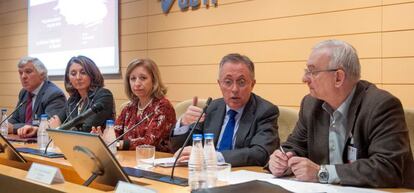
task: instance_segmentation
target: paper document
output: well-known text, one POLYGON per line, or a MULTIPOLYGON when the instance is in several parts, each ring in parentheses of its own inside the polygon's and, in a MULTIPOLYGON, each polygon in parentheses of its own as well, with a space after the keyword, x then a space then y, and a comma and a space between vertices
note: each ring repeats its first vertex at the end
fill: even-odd
POLYGON ((230 184, 234 184, 241 183, 254 180, 261 179, 271 179, 275 177, 271 174, 264 173, 260 172, 256 172, 244 170, 238 170, 240 171, 235 171, 230 173, 230 174, 227 178, 227 182, 230 184))
POLYGON ((320 193, 324 192, 335 193, 384 193, 384 191, 376 190, 377 189, 351 187, 336 185, 305 182, 298 181, 294 179, 286 178, 277 178, 270 174, 259 172, 257 172, 242 170, 231 172, 226 181, 230 184, 236 184, 250 181, 255 180, 260 180, 268 182, 273 184, 278 185, 292 192, 309 193, 320 193))
MULTIPOLYGON (((154 160, 154 164, 155 166, 168 167, 172 167, 176 159, 173 157, 169 157, 167 158, 159 158, 154 160)), ((184 161, 184 162, 177 163, 177 166, 180 166, 187 165, 188 161, 184 161)))
POLYGON ((286 179, 275 178, 271 179, 262 179, 262 181, 266 181, 273 184, 278 185, 288 190, 293 192, 308 193, 313 193, 317 192, 319 193, 323 192, 336 193, 350 193, 348 192, 357 193, 384 193, 384 191, 375 190, 375 189, 364 188, 360 188, 348 187, 337 185, 325 184, 306 182, 297 181, 293 179, 286 179))

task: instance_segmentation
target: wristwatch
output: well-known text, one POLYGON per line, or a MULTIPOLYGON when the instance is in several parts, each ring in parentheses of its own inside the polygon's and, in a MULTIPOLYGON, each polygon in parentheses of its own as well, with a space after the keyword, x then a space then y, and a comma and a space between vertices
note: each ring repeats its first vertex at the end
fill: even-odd
POLYGON ((327 184, 329 180, 329 173, 325 165, 321 165, 320 168, 320 169, 318 173, 318 179, 320 183, 327 184))

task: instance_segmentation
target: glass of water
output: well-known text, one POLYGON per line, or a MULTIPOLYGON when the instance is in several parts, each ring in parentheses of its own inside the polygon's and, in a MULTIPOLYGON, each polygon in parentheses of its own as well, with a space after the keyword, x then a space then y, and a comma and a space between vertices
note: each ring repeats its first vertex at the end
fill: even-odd
POLYGON ((155 147, 151 145, 140 145, 136 147, 136 156, 137 168, 142 169, 151 169, 153 166, 154 168, 155 151, 155 147))

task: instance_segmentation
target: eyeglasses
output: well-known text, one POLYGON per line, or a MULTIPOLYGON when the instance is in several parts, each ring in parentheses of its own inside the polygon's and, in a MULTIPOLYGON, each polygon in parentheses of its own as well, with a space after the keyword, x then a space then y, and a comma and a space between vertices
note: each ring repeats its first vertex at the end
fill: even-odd
POLYGON ((236 83, 236 84, 239 88, 243 88, 247 86, 248 82, 247 80, 243 79, 241 79, 234 81, 230 79, 224 79, 219 81, 222 86, 226 88, 232 88, 234 83, 236 83))
POLYGON ((304 73, 306 77, 312 78, 316 78, 314 77, 316 76, 321 72, 333 72, 339 70, 339 68, 335 68, 337 69, 330 69, 318 70, 314 70, 304 69, 304 73))

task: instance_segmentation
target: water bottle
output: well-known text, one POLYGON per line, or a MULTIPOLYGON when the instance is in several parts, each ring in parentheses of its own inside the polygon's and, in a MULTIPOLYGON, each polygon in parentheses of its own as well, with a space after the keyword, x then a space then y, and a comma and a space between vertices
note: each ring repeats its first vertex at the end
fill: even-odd
MULTIPOLYGON (((106 129, 104 130, 103 137, 104 140, 107 145, 110 143, 112 143, 116 138, 116 136, 114 128, 114 121, 112 120, 107 120, 106 123, 106 129)), ((108 147, 113 154, 115 155, 117 152, 117 150, 116 143, 114 143, 109 147, 108 147)))
POLYGON ((8 135, 8 125, 7 114, 7 110, 6 108, 2 108, 1 110, 1 114, 2 116, 1 121, 5 121, 1 124, 0 129, 0 133, 3 137, 7 137, 8 135))
POLYGON ((38 118, 37 114, 35 114, 33 119, 32 122, 32 126, 34 126, 39 127, 40 123, 39 116, 38 118))
POLYGON ((217 176, 217 157, 214 145, 214 134, 212 133, 205 133, 204 136, 204 166, 207 179, 206 178, 207 187, 209 188, 214 187, 216 186, 217 176))
POLYGON ((189 176, 188 181, 191 190, 195 190, 203 188, 206 188, 206 178, 204 170, 204 159, 202 143, 202 135, 200 134, 193 134, 193 143, 188 165, 189 176))
POLYGON ((45 130, 49 127, 47 117, 48 119, 48 115, 46 114, 42 114, 40 124, 37 131, 37 140, 38 146, 40 150, 44 150, 46 146, 49 141, 49 137, 47 131, 45 130))

